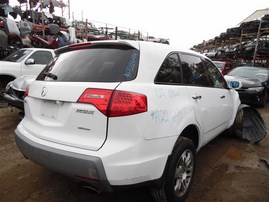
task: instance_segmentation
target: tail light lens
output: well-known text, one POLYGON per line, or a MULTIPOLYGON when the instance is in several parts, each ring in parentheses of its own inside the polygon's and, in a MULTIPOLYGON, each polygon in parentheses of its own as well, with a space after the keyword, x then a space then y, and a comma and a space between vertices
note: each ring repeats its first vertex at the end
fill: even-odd
POLYGON ((30 86, 29 84, 26 88, 26 90, 25 90, 23 98, 27 97, 29 93, 29 90, 30 86))
POLYGON ((75 48, 87 47, 91 45, 91 42, 86 42, 82 43, 72 44, 68 47, 72 48, 76 49, 75 48))
POLYGON ((145 95, 131 92, 122 91, 118 91, 116 90, 113 95, 111 102, 110 111, 110 117, 124 116, 129 115, 135 114, 142 113, 147 111, 147 98, 145 95))
POLYGON ((108 113, 108 107, 111 96, 113 91, 112 90, 96 89, 86 89, 79 99, 78 102, 85 103, 93 104, 94 106, 104 114, 107 115, 108 113))
POLYGON ((99 89, 86 89, 83 94, 82 94, 78 100, 78 102, 83 103, 87 103, 92 104, 105 115, 109 117, 114 117, 130 115, 146 112, 147 110, 147 98, 145 95, 132 92, 113 90, 99 89))

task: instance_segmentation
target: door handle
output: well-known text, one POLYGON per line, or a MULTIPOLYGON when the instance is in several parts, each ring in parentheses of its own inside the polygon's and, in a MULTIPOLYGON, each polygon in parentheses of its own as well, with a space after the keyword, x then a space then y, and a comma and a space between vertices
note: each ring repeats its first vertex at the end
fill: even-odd
POLYGON ((196 95, 191 97, 196 100, 198 99, 201 99, 203 97, 199 95, 196 95))
POLYGON ((224 99, 226 97, 223 95, 219 97, 222 99, 224 99))

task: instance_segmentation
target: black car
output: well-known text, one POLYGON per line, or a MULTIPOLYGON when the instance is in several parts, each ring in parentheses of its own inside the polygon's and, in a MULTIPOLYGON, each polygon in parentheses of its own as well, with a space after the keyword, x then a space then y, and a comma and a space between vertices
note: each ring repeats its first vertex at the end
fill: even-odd
POLYGON ((267 102, 268 102, 269 98, 268 94, 269 88, 269 69, 264 67, 256 67, 240 66, 242 67, 237 67, 229 72, 225 77, 225 78, 227 82, 235 80, 241 82, 242 86, 237 89, 238 92, 240 97, 241 102, 247 104, 256 104, 262 107, 264 107, 267 102))

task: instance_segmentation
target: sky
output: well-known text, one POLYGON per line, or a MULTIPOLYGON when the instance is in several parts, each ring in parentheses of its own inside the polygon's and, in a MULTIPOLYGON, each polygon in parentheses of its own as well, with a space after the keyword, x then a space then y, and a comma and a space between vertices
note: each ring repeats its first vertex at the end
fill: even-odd
MULTIPOLYGON (((269 8, 269 0, 224 0, 220 1, 216 0, 190 0, 186 1, 172 0, 159 1, 147 0, 138 0, 134 1, 122 0, 104 0, 100 1, 82 0, 70 0, 71 17, 79 20, 87 18, 89 22, 93 22, 97 27, 107 25, 113 27, 117 26, 121 29, 129 29, 132 31, 139 31, 146 36, 151 36, 169 39, 171 45, 183 49, 188 49, 198 44, 218 36, 229 28, 236 27, 242 21, 257 10, 269 8)), ((64 9, 64 16, 68 17, 68 9, 64 9)), ((10 5, 14 0, 10 0, 10 5)), ((67 0, 63 0, 66 4, 67 0)))

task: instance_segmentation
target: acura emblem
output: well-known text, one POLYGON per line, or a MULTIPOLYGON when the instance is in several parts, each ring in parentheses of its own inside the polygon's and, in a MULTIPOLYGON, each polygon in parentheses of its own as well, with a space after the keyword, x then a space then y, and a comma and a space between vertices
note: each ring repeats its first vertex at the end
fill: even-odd
POLYGON ((47 93, 47 88, 45 87, 42 88, 41 96, 44 97, 47 93))

